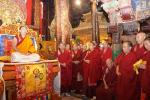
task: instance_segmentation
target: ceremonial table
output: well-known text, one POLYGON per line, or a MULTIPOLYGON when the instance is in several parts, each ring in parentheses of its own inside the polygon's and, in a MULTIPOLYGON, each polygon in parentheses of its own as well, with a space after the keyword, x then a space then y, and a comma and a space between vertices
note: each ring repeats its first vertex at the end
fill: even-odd
POLYGON ((55 91, 53 89, 53 81, 55 77, 59 71, 58 62, 57 60, 45 60, 37 62, 19 63, 4 63, 3 72, 4 85, 3 82, 0 82, 0 96, 4 88, 1 87, 5 86, 5 91, 4 89, 6 96, 6 100, 40 100, 38 99, 45 100, 51 100, 53 93, 55 93, 55 91))

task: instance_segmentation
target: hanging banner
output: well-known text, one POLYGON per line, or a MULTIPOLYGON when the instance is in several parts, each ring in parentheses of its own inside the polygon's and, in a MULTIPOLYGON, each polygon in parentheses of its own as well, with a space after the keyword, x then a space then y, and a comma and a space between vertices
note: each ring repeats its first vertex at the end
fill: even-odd
POLYGON ((129 35, 134 33, 138 32, 138 30, 140 26, 141 25, 137 22, 127 22, 129 23, 124 23, 122 24, 124 33, 125 34, 129 35))
POLYGON ((100 0, 104 3, 109 2, 113 0, 100 0))
POLYGON ((113 13, 109 13, 110 25, 113 26, 117 24, 117 12, 111 12, 113 13))
POLYGON ((114 12, 114 11, 118 10, 118 1, 116 0, 111 1, 113 0, 110 1, 103 4, 102 5, 103 9, 108 13, 114 12))
POLYGON ((120 8, 120 12, 122 20, 122 22, 134 20, 135 19, 133 11, 133 9, 129 6, 130 7, 120 8))
POLYGON ((136 11, 138 6, 139 6, 140 2, 140 0, 131 0, 131 4, 134 11, 136 11))
POLYGON ((117 24, 122 23, 127 23, 133 21, 144 19, 150 17, 150 0, 117 0, 119 1, 115 0, 112 0, 105 2, 105 0, 104 1, 103 0, 104 4, 102 4, 103 9, 107 12, 109 16, 110 22, 111 25, 115 25, 117 22, 117 24))
POLYGON ((139 3, 136 7, 136 20, 144 19, 150 17, 150 0, 139 0, 139 3))
POLYGON ((118 4, 119 8, 123 8, 131 6, 131 0, 118 0, 118 4))
POLYGON ((118 28, 117 25, 113 26, 109 25, 108 28, 108 33, 117 33, 118 32, 118 28))

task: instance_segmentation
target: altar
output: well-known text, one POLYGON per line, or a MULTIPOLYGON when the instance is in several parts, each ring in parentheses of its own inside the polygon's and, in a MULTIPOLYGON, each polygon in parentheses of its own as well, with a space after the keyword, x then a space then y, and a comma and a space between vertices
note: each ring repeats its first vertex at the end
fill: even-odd
POLYGON ((0 84, 0 88, 2 88, 0 92, 2 95, 2 90, 4 90, 3 96, 5 93, 6 100, 42 100, 53 100, 54 97, 55 99, 56 100, 60 100, 59 96, 58 95, 60 94, 56 94, 53 87, 53 81, 55 77, 59 71, 58 63, 57 60, 45 60, 37 62, 19 63, 4 63, 3 70, 3 76, 4 82, 0 84), (5 87, 4 89, 1 87, 5 87))

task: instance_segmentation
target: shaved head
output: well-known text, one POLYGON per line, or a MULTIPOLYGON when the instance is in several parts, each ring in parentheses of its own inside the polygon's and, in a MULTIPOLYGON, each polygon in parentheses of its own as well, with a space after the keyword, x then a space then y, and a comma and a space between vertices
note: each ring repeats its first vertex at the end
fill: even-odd
POLYGON ((136 40, 138 44, 142 44, 144 41, 146 37, 146 34, 143 32, 141 32, 136 35, 136 40))

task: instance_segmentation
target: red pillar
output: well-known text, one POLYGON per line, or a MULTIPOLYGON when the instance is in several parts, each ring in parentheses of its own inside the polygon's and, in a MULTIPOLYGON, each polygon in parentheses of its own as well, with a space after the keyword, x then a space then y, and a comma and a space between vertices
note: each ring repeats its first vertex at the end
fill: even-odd
POLYGON ((32 0, 27 0, 26 4, 27 12, 27 16, 26 23, 27 25, 31 25, 32 21, 32 0))

